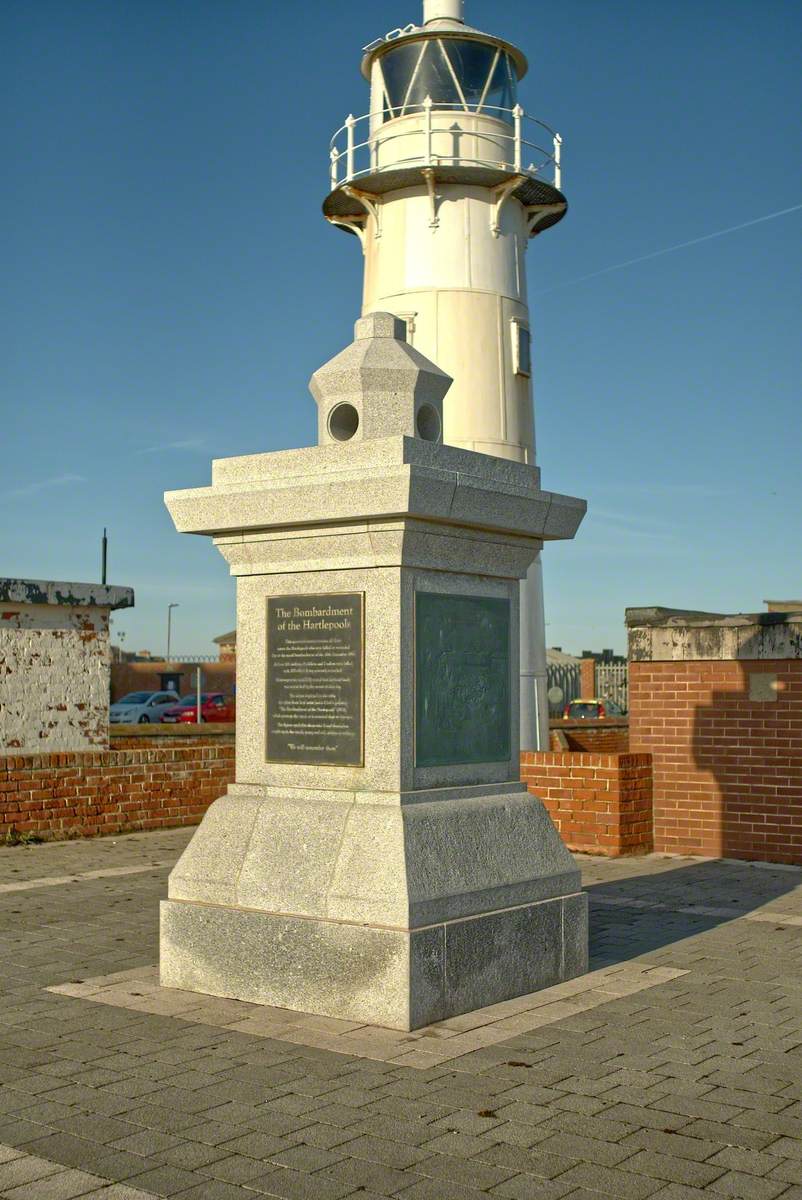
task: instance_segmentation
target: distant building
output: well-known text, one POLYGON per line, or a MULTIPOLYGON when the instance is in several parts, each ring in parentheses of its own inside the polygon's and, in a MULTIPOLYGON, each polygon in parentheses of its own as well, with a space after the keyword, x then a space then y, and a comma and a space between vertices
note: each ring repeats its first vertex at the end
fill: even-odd
POLYGON ((551 647, 546 650, 547 665, 550 666, 564 665, 568 666, 579 663, 579 657, 563 652, 562 647, 551 647))
POLYGON ((764 600, 764 604, 766 605, 768 612, 779 612, 798 613, 802 612, 802 600, 787 600, 783 601, 777 600, 764 600))
POLYGON ((617 654, 610 648, 606 648, 600 651, 583 650, 581 654, 581 659, 594 659, 597 663, 612 664, 618 664, 627 662, 626 656, 617 654))
POLYGON ((219 636, 213 639, 214 643, 219 646, 219 657, 220 661, 236 660, 236 640, 237 642, 236 630, 219 636))

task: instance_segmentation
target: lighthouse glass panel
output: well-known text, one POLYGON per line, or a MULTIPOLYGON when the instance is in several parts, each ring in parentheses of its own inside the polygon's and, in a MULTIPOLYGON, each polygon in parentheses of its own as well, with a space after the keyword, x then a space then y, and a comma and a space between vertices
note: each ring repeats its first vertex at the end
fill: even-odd
POLYGON ((437 39, 405 42, 382 56, 381 63, 387 97, 386 119, 420 111, 427 96, 431 98, 434 107, 474 111, 480 109, 511 122, 511 113, 498 110, 511 110, 516 102, 516 75, 509 56, 492 45, 463 39, 437 39))

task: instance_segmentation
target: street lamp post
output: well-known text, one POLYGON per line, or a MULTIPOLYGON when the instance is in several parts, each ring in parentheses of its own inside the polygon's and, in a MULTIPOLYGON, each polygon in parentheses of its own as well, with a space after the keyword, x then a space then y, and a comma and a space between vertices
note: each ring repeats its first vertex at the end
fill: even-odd
POLYGON ((172 609, 180 606, 176 603, 172 603, 168 605, 167 630, 167 640, 166 661, 170 663, 171 637, 171 625, 172 609))

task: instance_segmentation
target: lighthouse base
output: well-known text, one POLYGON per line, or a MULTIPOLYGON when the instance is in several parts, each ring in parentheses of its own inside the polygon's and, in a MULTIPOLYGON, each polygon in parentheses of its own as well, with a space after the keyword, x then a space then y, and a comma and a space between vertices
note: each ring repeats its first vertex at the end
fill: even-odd
POLYGON ((170 898, 161 905, 161 982, 165 986, 403 1030, 414 1029, 570 979, 587 971, 587 898, 580 890, 579 875, 541 802, 513 784, 434 793, 403 794, 376 804, 358 803, 335 792, 296 800, 271 789, 247 796, 242 787, 214 804, 170 877, 170 898))

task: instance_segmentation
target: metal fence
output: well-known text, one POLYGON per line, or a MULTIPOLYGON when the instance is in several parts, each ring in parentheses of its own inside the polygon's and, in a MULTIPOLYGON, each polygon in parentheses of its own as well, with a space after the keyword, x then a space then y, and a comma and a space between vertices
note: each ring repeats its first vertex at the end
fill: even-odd
POLYGON ((628 712, 628 663, 596 663, 596 693, 598 697, 610 700, 617 704, 624 712, 628 712))
POLYGON ((558 717, 562 715, 565 705, 574 699, 579 698, 581 690, 581 676, 579 663, 556 664, 552 663, 547 666, 547 675, 549 706, 550 717, 558 717))

